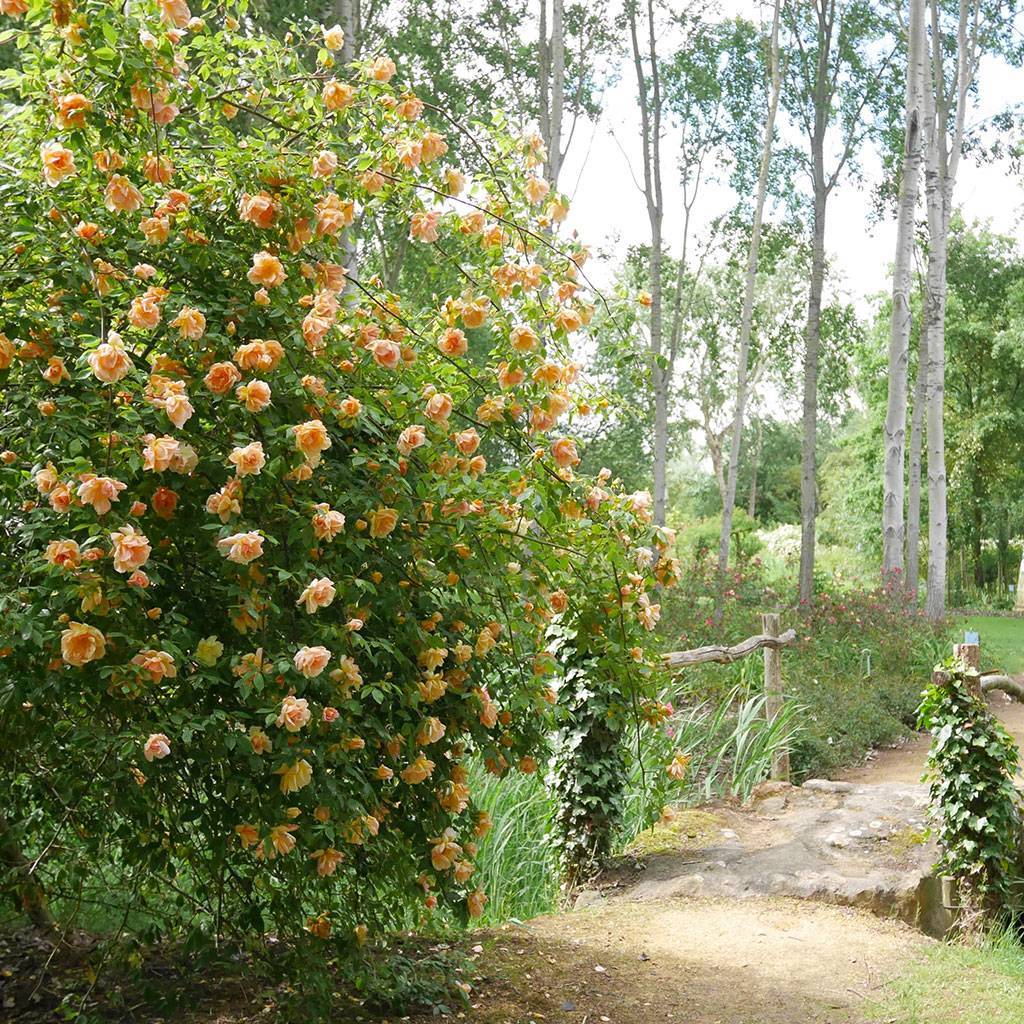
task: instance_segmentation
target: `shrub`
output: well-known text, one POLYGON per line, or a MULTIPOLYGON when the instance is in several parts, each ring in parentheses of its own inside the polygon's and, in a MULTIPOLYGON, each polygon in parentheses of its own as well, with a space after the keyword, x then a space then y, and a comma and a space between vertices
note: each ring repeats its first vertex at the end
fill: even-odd
POLYGON ((381 54, 340 70, 318 36, 283 44, 251 36, 219 8, 202 22, 179 0, 121 5, 85 0, 75 6, 34 4, 15 30, 23 70, 5 80, 17 93, 0 191, 7 231, 0 245, 0 406, 7 449, 0 460, 0 777, 15 813, 3 838, 36 858, 35 878, 73 902, 88 891, 125 907, 118 931, 143 920, 147 935, 233 935, 258 944, 269 930, 297 955, 318 954, 330 934, 342 948, 450 905, 459 918, 482 913, 487 895, 474 876, 477 846, 492 824, 466 765, 473 755, 496 777, 534 770, 550 729, 554 660, 546 653, 548 625, 559 617, 583 637, 607 706, 620 714, 655 684, 648 638, 659 613, 647 590, 676 576, 667 534, 651 533, 647 500, 577 476, 569 340, 592 316, 581 245, 558 243, 549 231, 565 206, 537 175, 541 144, 474 125, 472 183, 444 160, 451 120, 391 82, 395 65, 381 54), (420 287, 400 296, 372 273, 374 239, 404 236, 424 255, 420 287))

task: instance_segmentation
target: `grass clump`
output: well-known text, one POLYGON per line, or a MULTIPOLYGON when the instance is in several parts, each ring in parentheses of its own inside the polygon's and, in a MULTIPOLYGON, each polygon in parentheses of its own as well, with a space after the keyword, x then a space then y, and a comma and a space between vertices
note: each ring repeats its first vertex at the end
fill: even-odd
POLYGON ((638 834, 627 846, 625 852, 630 855, 641 857, 670 853, 696 851, 708 848, 719 836, 723 822, 715 814, 700 810, 674 810, 668 819, 657 822, 649 829, 638 834))
POLYGON ((1024 947, 1009 933, 998 933, 979 946, 943 944, 930 949, 926 956, 888 986, 883 996, 868 1008, 869 1020, 883 1024, 1019 1024, 1024 1017, 1024 947))

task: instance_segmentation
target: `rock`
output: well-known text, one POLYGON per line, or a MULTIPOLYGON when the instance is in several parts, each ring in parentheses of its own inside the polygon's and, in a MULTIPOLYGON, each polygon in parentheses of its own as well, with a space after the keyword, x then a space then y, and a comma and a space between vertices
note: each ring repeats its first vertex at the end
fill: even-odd
POLYGON ((948 928, 948 911, 944 914, 931 877, 938 851, 933 841, 898 842, 911 831, 917 836, 928 801, 925 786, 893 783, 855 786, 818 780, 798 788, 772 783, 762 788, 754 805, 742 809, 714 808, 721 820, 708 845, 697 852, 691 849, 649 857, 645 871, 616 891, 606 891, 607 899, 646 900, 677 896, 741 898, 760 895, 789 896, 866 909, 882 916, 895 916, 936 936, 948 928))

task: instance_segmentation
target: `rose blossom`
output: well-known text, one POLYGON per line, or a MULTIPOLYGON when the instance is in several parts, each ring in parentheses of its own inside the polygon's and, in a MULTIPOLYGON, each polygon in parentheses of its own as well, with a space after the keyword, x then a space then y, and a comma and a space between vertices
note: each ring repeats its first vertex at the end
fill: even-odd
POLYGON ((252 266, 247 275, 249 281, 253 284, 270 288, 281 285, 286 279, 287 275, 281 262, 277 257, 264 250, 253 255, 252 266))
POLYGON ((158 733, 156 734, 151 734, 144 743, 143 751, 146 761, 151 762, 155 759, 162 759, 166 757, 170 754, 170 746, 168 737, 164 734, 158 733))
POLYGON ((296 605, 304 605, 307 614, 313 614, 321 608, 328 607, 333 601, 336 595, 336 589, 334 583, 329 579, 325 577, 312 580, 306 587, 296 602, 296 605))
POLYGON ((133 362, 124 349, 120 336, 113 331, 107 335, 107 341, 102 343, 88 355, 87 361, 95 377, 105 383, 115 383, 124 378, 133 368, 133 362))
POLYGON ((287 695, 282 702, 280 712, 276 720, 277 727, 282 727, 293 733, 297 732, 309 722, 311 716, 308 706, 308 701, 304 698, 297 698, 292 695, 287 695))
POLYGON ((411 425, 403 430, 397 441, 396 446, 400 454, 406 456, 410 455, 412 451, 426 443, 426 437, 424 428, 420 425, 411 425))
POLYGON ((121 573, 129 573, 142 567, 148 561, 152 549, 147 537, 132 526, 128 525, 117 531, 112 532, 110 536, 113 543, 112 552, 114 570, 121 573))
POLYGON ((261 442, 252 442, 246 446, 234 448, 228 457, 228 461, 234 465, 238 477, 242 477, 259 474, 266 463, 266 458, 261 442))
POLYGON ((97 515, 104 515, 110 510, 112 502, 119 501, 119 492, 125 489, 127 485, 113 478, 97 476, 91 473, 82 475, 80 485, 77 490, 78 497, 83 503, 92 505, 97 515))
POLYGON ((296 652, 293 659, 296 669, 307 678, 313 678, 321 674, 331 658, 331 652, 323 646, 304 646, 296 652))
POLYGON ((316 419, 298 425, 292 428, 296 448, 303 454, 310 465, 315 466, 319 463, 321 454, 325 450, 330 448, 332 443, 324 425, 320 420, 316 419))
POLYGON ((263 552, 263 537, 258 531, 248 531, 234 534, 217 541, 218 548, 227 560, 242 564, 247 564, 262 556, 263 552))
POLYGON ((61 635, 61 652, 63 660, 68 664, 80 668, 87 663, 104 657, 106 640, 102 632, 95 627, 81 622, 71 621, 61 635))
POLYGON ((205 386, 214 394, 224 394, 241 379, 241 374, 234 364, 230 362, 217 362, 210 367, 204 379, 205 386))

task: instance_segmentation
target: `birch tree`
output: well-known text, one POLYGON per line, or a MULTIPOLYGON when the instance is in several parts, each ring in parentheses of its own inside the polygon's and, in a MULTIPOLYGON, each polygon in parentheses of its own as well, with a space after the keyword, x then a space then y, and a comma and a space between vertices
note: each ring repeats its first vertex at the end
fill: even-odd
POLYGON ((654 404, 653 483, 653 521, 659 525, 665 524, 667 489, 668 407, 671 365, 664 352, 662 271, 664 206, 662 179, 661 140, 663 107, 653 0, 645 0, 646 36, 642 44, 638 2, 630 0, 625 7, 637 86, 642 150, 643 189, 650 228, 650 245, 648 257, 648 276, 650 283, 649 357, 654 404))
POLYGON ((882 528, 883 532, 883 572, 886 576, 904 570, 904 533, 905 463, 909 345, 911 326, 910 290, 921 160, 922 96, 924 85, 925 42, 924 0, 910 0, 907 24, 907 61, 905 95, 904 139, 897 218, 897 234, 892 287, 892 308, 889 352, 887 412, 883 430, 884 464, 882 528))
POLYGON ((930 87, 924 90, 925 127, 924 146, 926 203, 928 230, 928 258, 923 318, 924 350, 927 354, 926 432, 928 507, 928 571, 925 612, 935 620, 945 615, 948 523, 944 423, 946 274, 949 224, 957 172, 964 141, 970 91, 975 83, 979 59, 980 0, 959 0, 955 26, 955 43, 948 44, 939 0, 929 0, 930 34, 930 87), (951 54, 954 67, 949 68, 951 54))
POLYGON ((723 497, 722 523, 718 555, 718 583, 714 619, 716 623, 721 619, 723 590, 722 583, 728 564, 741 444, 748 393, 748 373, 751 331, 763 216, 767 193, 773 141, 781 88, 781 73, 779 47, 779 34, 782 0, 775 0, 770 41, 770 94, 763 135, 763 143, 746 268, 741 316, 735 392, 735 405, 732 426, 728 470, 723 497))
POLYGON ((799 593, 802 602, 812 600, 817 506, 817 430, 822 298, 826 264, 825 237, 827 202, 846 172, 854 165, 860 148, 877 129, 880 111, 884 110, 891 94, 890 68, 893 48, 886 44, 884 23, 872 4, 861 0, 808 0, 785 8, 790 48, 783 102, 808 141, 803 163, 811 184, 812 260, 808 294, 802 381, 801 542, 799 593))

